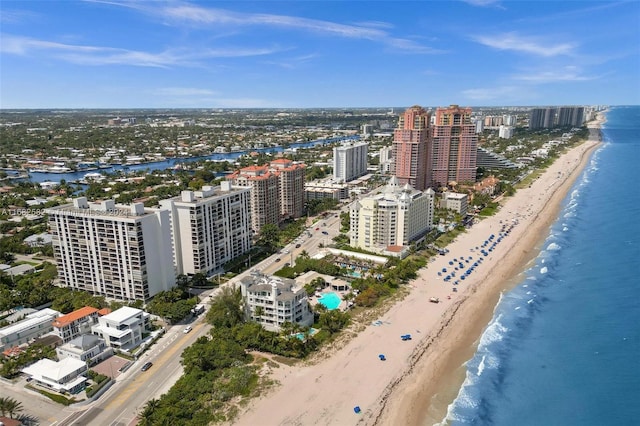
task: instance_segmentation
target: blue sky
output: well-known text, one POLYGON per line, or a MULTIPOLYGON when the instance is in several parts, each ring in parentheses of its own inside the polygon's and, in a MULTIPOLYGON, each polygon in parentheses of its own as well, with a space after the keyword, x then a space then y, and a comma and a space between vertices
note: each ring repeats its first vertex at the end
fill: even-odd
POLYGON ((0 7, 0 108, 258 108, 411 106, 486 105, 640 104, 640 2, 550 1, 297 1, 110 1, 2 0, 0 7))

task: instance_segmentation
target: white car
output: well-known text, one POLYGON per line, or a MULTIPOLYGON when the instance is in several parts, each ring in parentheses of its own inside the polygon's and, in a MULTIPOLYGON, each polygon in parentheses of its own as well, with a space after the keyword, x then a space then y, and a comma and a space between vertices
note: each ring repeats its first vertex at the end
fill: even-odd
POLYGON ((190 326, 188 326, 182 331, 186 334, 190 332, 191 330, 192 332, 192 327, 190 326))

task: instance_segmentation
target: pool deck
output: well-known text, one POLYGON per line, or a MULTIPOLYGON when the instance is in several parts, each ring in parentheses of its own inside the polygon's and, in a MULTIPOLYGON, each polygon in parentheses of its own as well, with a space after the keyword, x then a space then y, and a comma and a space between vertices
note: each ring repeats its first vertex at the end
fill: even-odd
POLYGON ((315 306, 320 303, 319 299, 326 294, 333 293, 337 294, 341 301, 337 308, 341 311, 345 311, 347 308, 347 302, 343 298, 344 295, 348 293, 348 291, 338 291, 328 288, 327 288, 319 292, 316 291, 314 295, 309 295, 309 301, 312 306, 315 306), (317 297, 318 293, 321 297, 317 297))

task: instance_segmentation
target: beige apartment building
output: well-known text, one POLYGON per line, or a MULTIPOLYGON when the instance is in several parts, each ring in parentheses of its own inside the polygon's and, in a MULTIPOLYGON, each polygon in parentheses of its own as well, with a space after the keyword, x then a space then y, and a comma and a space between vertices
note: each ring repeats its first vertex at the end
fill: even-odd
POLYGON ((280 331, 281 326, 286 322, 297 324, 301 326, 312 326, 314 319, 314 315, 308 302, 308 296, 302 284, 298 284, 295 280, 273 276, 268 276, 258 272, 254 272, 240 281, 241 292, 244 300, 245 315, 248 320, 256 321, 266 329, 272 331, 280 331))
POLYGON ((388 247, 407 246, 423 237, 432 227, 433 221, 435 192, 429 188, 425 191, 414 190, 408 183, 401 187, 396 177, 392 177, 388 184, 382 192, 362 199, 352 204, 350 218, 350 242, 351 246, 381 253, 388 251, 388 247))
POLYGON ((278 176, 279 182, 280 210, 280 215, 282 219, 297 218, 303 216, 304 206, 305 178, 305 165, 296 163, 288 159, 278 159, 270 162, 271 170, 278 176))
POLYGON ((251 188, 250 200, 252 229, 257 235, 265 224, 278 224, 284 219, 301 217, 304 209, 304 166, 287 159, 273 160, 269 165, 245 167, 227 176, 227 180, 235 187, 251 188))

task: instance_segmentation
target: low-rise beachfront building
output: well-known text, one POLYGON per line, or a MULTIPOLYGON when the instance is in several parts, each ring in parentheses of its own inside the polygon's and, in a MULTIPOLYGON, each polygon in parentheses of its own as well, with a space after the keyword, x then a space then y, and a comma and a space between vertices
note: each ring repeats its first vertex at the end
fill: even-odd
POLYGON ((98 319, 98 324, 92 327, 92 334, 101 337, 109 347, 126 351, 136 347, 141 343, 146 333, 150 332, 150 315, 139 309, 128 307, 123 307, 115 311, 98 319))
POLYGON ((12 347, 27 344, 32 340, 51 332, 54 329, 52 324, 55 319, 60 316, 60 312, 47 308, 29 314, 23 319, 13 324, 0 328, 0 352, 12 347))
POLYGON ((350 245, 356 247, 380 253, 393 246, 407 246, 423 237, 432 229, 434 209, 434 191, 430 188, 424 191, 415 190, 408 184, 400 186, 396 177, 392 175, 388 184, 382 192, 362 199, 352 204, 350 215, 350 245))
POLYGON ((49 388, 57 392, 63 392, 76 393, 83 389, 87 378, 83 375, 88 369, 86 362, 72 358, 65 358, 59 361, 55 361, 45 358, 21 370, 24 374, 28 375, 31 379, 39 385, 49 388))
POLYGON ((99 362, 113 355, 114 352, 112 348, 107 346, 105 341, 99 337, 91 334, 87 334, 78 337, 61 346, 56 348, 56 352, 58 359, 71 358, 79 360, 91 365, 99 362))
POLYGON ((349 197, 349 185, 346 183, 339 183, 330 178, 328 179, 317 180, 305 183, 304 187, 305 197, 306 200, 315 200, 329 198, 334 199, 338 201, 349 197))
POLYGON ((285 322, 295 323, 301 326, 312 326, 314 319, 314 315, 308 302, 308 296, 302 285, 298 284, 295 280, 266 275, 258 272, 254 272, 240 280, 240 286, 245 308, 245 315, 248 320, 256 321, 268 330, 278 332, 285 322))
POLYGON ((70 313, 59 317, 52 323, 54 333, 62 339, 64 343, 68 342, 83 334, 87 334, 91 332, 91 327, 98 322, 99 310, 93 307, 87 306, 70 313))
POLYGON ((463 193, 444 192, 441 198, 440 207, 454 211, 465 217, 468 211, 468 195, 463 193))

